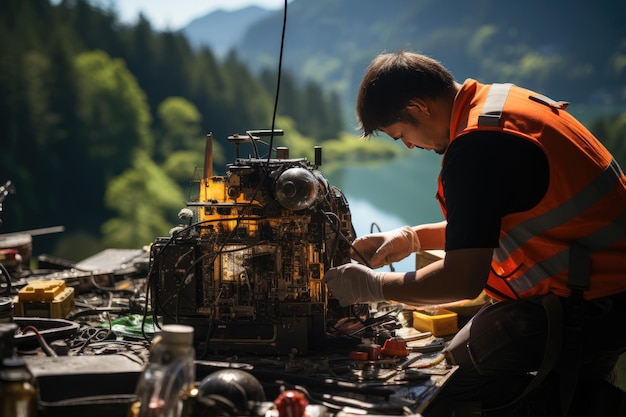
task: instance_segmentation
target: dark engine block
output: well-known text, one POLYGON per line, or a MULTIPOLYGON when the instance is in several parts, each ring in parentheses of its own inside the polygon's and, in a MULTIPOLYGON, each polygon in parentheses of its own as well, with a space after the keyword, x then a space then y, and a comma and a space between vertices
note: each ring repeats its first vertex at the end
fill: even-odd
MULTIPOLYGON (((289 159, 287 148, 278 148, 276 158, 238 158, 228 166, 225 176, 211 176, 212 137, 208 136, 204 176, 201 180, 198 200, 187 202, 190 225, 177 228, 170 237, 157 239, 152 246, 149 278, 152 307, 165 323, 191 324, 195 329, 197 344, 210 352, 303 353, 318 349, 329 342, 328 324, 352 313, 329 298, 322 280, 325 271, 331 267, 350 262, 350 245, 355 236, 348 204, 341 190, 331 185, 317 169, 321 162, 321 148, 316 148, 316 160, 313 164, 305 158, 289 159)), ((254 141, 268 132, 248 132, 248 141, 254 141)), ((228 138, 239 144, 241 137, 228 138)))

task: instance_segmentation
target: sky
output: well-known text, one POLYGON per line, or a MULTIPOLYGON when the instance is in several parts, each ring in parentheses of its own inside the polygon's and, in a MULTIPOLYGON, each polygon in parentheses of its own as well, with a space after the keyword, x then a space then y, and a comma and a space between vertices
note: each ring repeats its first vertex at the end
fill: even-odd
POLYGON ((205 15, 217 10, 231 11, 254 5, 268 9, 279 10, 284 6, 284 0, 90 0, 91 3, 100 5, 107 9, 113 5, 121 22, 132 24, 136 22, 138 14, 142 12, 155 30, 177 30, 184 26, 194 19, 205 15))

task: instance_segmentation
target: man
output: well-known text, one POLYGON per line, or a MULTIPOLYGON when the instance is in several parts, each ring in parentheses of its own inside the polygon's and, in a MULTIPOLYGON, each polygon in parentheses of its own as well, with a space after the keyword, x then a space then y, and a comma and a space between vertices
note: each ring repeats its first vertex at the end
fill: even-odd
POLYGON ((620 354, 626 351, 626 178, 614 158, 587 129, 565 111, 566 104, 510 84, 484 85, 470 78, 460 85, 439 62, 416 53, 380 54, 370 65, 361 84, 357 100, 357 115, 365 138, 381 131, 409 147, 431 150, 443 155, 438 194, 445 221, 363 236, 354 242, 353 263, 330 269, 323 277, 332 295, 344 305, 388 300, 414 305, 435 305, 476 298, 483 290, 499 302, 485 307, 456 335, 447 348, 448 361, 460 365, 445 393, 456 398, 481 401, 486 408, 506 407, 544 381, 544 387, 559 374, 563 377, 555 384, 562 392, 550 407, 566 415, 600 415, 598 405, 589 400, 592 391, 600 391, 598 402, 610 413, 623 406, 623 392, 606 381, 620 354), (445 248, 445 258, 414 272, 382 272, 373 270, 408 256, 411 252, 445 248))

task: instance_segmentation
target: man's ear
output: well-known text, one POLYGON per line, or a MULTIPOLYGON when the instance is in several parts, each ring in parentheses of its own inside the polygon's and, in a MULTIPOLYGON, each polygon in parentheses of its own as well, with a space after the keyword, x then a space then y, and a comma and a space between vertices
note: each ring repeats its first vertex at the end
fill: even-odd
POLYGON ((407 110, 410 111, 417 111, 421 113, 425 113, 426 115, 430 115, 430 107, 429 103, 425 100, 423 99, 419 99, 415 98, 410 100, 408 105, 407 106, 407 110))

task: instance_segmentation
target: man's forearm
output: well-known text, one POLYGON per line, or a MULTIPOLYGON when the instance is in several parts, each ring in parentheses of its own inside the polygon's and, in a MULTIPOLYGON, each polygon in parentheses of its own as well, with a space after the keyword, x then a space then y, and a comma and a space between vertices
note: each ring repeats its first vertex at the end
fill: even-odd
POLYGON ((446 258, 435 262, 413 272, 391 272, 385 273, 383 283, 383 293, 385 299, 415 305, 424 305, 441 304, 474 298, 480 294, 488 277, 492 253, 492 249, 478 248, 480 249, 470 249, 456 250, 446 254, 446 258))
POLYGON ((443 250, 445 247, 445 231, 447 222, 444 221, 436 223, 424 224, 412 227, 417 235, 421 245, 421 250, 443 250))

